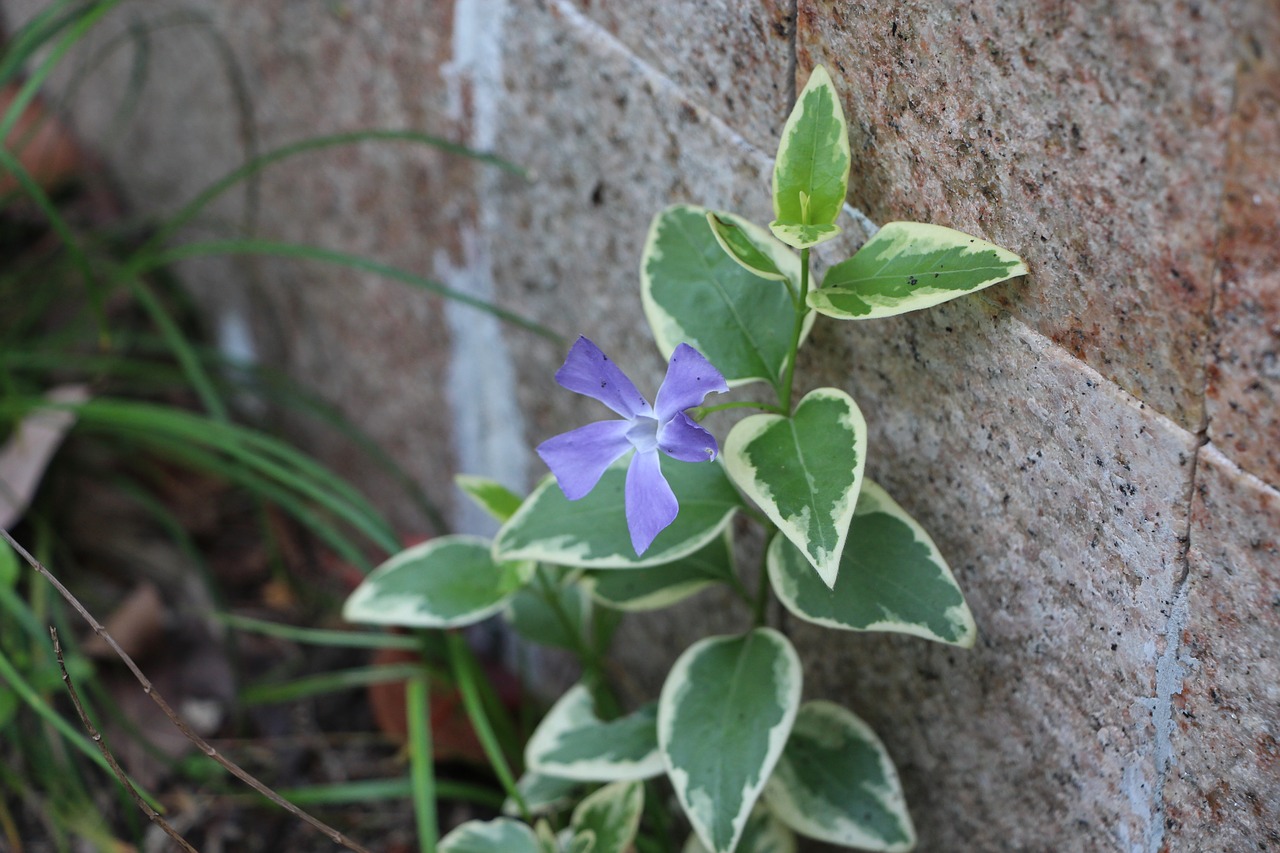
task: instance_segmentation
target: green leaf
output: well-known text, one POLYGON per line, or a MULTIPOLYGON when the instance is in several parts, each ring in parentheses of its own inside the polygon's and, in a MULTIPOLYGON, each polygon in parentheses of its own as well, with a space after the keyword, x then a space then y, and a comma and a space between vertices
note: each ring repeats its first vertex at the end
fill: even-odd
POLYGON ((445 836, 439 843, 439 853, 543 853, 543 848, 533 830, 523 823, 509 818, 499 818, 486 822, 475 820, 464 823, 445 836))
MULTIPOLYGON (((750 815, 740 841, 735 849, 734 853, 797 853, 797 841, 794 832, 787 826, 781 822, 764 806, 757 804, 750 815)), ((682 849, 682 853, 707 853, 707 849, 695 835, 690 836, 682 849)))
POLYGON ((749 815, 783 749, 799 705, 802 679, 800 661, 788 640, 773 629, 759 628, 743 636, 707 638, 693 645, 676 661, 662 689, 658 714, 659 742, 676 795, 702 842, 715 853, 730 853, 742 835, 749 815))
POLYGON ((587 833, 594 834, 595 843, 591 853, 626 853, 636 836, 644 804, 644 793, 642 784, 637 781, 615 783, 601 788, 582 801, 573 814, 571 823, 576 839, 587 833))
POLYGON ((848 710, 829 702, 817 701, 802 705, 783 754, 765 790, 765 800, 778 818, 801 834, 818 840, 875 851, 906 851, 915 847, 915 834, 894 765, 883 746, 870 727, 848 710))
POLYGON ((488 540, 479 537, 454 535, 436 538, 402 551, 375 569, 348 598, 343 609, 344 618, 352 622, 424 628, 458 627, 480 621, 498 612, 527 578, 532 567, 514 562, 494 562, 488 540))
POLYGON ((797 546, 829 587, 835 584, 839 563, 863 478, 866 453, 866 425, 858 406, 845 392, 832 388, 814 389, 801 400, 791 418, 770 414, 753 415, 736 424, 726 439, 723 457, 731 478, 797 546))
POLYGON ((874 319, 926 308, 1027 273, 1027 266, 1018 256, 996 245, 943 226, 909 222, 892 222, 882 227, 853 257, 833 267, 827 272, 821 289, 810 293, 808 303, 818 312, 839 319, 874 319))
MULTIPOLYGON (((784 127, 773 174, 773 203, 775 219, 770 228, 780 240, 797 248, 803 248, 813 242, 795 241, 796 233, 787 226, 830 226, 834 224, 845 202, 851 158, 845 119, 839 97, 825 68, 817 65, 813 70, 784 127)), ((811 233, 817 243, 834 235, 834 231, 823 234, 811 233)))
POLYGON ((645 779, 660 775, 664 769, 657 743, 656 705, 647 705, 620 719, 605 722, 597 717, 589 690, 580 684, 573 687, 555 704, 535 730, 526 747, 525 760, 530 770, 563 779, 600 782, 645 779))
POLYGON ((744 219, 728 212, 710 211, 705 215, 713 235, 720 246, 729 256, 748 271, 761 278, 798 284, 797 278, 792 277, 798 270, 798 258, 793 262, 785 259, 793 254, 787 246, 774 238, 766 231, 744 219), (791 276, 781 270, 784 266, 791 270, 791 276))
POLYGON ((634 553, 627 527, 624 504, 624 484, 629 457, 623 459, 606 471, 590 495, 570 503, 552 478, 546 478, 499 532, 494 543, 495 557, 500 560, 532 560, 560 565, 587 568, 632 569, 664 564, 700 550, 725 528, 741 501, 719 462, 684 463, 662 455, 661 467, 681 506, 676 520, 658 535, 642 558, 634 553))
POLYGON ((0 587, 13 589, 20 575, 20 566, 15 552, 7 542, 0 540, 0 587))
POLYGON ((785 606, 800 619, 833 628, 860 631, 885 631, 903 633, 969 648, 976 640, 976 625, 950 569, 927 533, 875 482, 864 480, 840 565, 837 582, 831 590, 813 578, 805 558, 792 544, 779 535, 771 544, 766 558, 774 591, 785 606))
POLYGON ((783 242, 798 249, 808 248, 831 239, 838 235, 841 231, 840 227, 833 224, 816 225, 772 223, 771 228, 772 232, 783 242))
POLYGON ((470 475, 456 475, 455 484, 480 507, 501 523, 505 523, 520 507, 522 499, 501 484, 491 479, 470 475))
MULTIPOLYGON (((508 603, 506 614, 508 621, 522 637, 534 643, 577 651, 586 638, 586 630, 591 618, 591 601, 586 591, 577 584, 552 581, 547 584, 529 584, 515 593, 508 603), (554 596, 554 605, 547 600, 547 594, 554 596)), ((547 569, 538 569, 545 573, 547 569)))
MULTIPOLYGON (((566 808, 571 802, 581 785, 578 781, 559 778, 526 770, 517 782, 516 787, 530 812, 535 815, 557 811, 566 808)), ((519 814, 519 807, 513 798, 508 797, 502 804, 503 815, 515 816, 519 814)))
POLYGON ((564 853, 595 853, 597 848, 596 843, 596 832, 592 830, 585 830, 580 833, 572 836, 570 840, 563 846, 564 853))
POLYGON ((581 582, 594 599, 610 608, 635 612, 664 608, 693 595, 714 583, 728 581, 733 575, 733 559, 730 534, 727 529, 699 551, 668 564, 635 571, 601 571, 588 573, 581 582))
MULTIPOLYGON (((707 209, 683 205, 671 207, 654 217, 641 260, 641 282, 644 310, 660 352, 667 358, 682 341, 697 349, 722 373, 731 387, 760 380, 777 385, 789 355, 796 308, 787 287, 748 271, 722 249, 707 220, 707 209)), ((784 276, 798 283, 800 274, 799 261, 794 254, 776 250, 776 244, 764 243, 772 251, 771 260, 784 276)), ((746 220, 733 219, 745 232, 753 228, 746 220)))

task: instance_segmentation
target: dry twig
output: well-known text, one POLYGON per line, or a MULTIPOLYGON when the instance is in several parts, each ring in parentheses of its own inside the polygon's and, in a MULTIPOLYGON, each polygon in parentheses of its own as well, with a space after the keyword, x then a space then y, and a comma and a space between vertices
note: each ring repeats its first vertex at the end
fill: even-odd
POLYGON ((5 530, 0 527, 0 533, 9 544, 34 570, 52 584, 59 593, 109 646, 128 668, 147 694, 184 736, 194 744, 205 754, 247 785, 292 815, 308 824, 336 843, 356 853, 371 853, 367 849, 283 798, 264 783, 222 755, 210 744, 193 731, 173 710, 132 659, 68 589, 5 530))

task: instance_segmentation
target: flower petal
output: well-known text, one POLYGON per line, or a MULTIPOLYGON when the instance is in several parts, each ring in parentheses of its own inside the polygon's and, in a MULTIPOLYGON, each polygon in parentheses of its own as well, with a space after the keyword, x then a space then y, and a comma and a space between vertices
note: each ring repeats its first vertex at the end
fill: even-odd
POLYGON ((685 413, 679 412, 669 421, 660 426, 657 433, 658 447, 669 456, 682 461, 691 462, 706 462, 714 459, 718 452, 718 446, 715 438, 710 432, 696 423, 685 413))
POLYGON ((638 556, 648 549, 654 538, 676 518, 679 509, 677 499, 661 471, 659 455, 655 452, 637 452, 633 458, 628 469, 625 486, 625 511, 633 546, 638 556))
POLYGON ((655 411, 660 424, 669 421, 677 413, 701 403, 709 392, 723 393, 729 390, 724 377, 701 353, 687 344, 681 342, 672 353, 666 376, 655 400, 655 411))
POLYGON ((565 496, 570 500, 578 500, 589 493, 609 466, 633 447, 626 436, 631 423, 622 419, 591 423, 547 440, 535 449, 551 470, 565 496))
POLYGON ((629 379, 596 345, 584 336, 580 336, 572 346, 564 363, 555 376, 556 381, 564 388, 597 400, 624 417, 631 418, 641 414, 648 415, 652 413, 651 407, 629 379))

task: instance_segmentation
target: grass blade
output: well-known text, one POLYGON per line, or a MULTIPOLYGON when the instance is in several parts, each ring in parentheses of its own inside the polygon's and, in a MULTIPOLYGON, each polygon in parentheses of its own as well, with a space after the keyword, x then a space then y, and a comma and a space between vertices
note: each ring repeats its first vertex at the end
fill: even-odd
POLYGON ((412 796, 417 827, 420 853, 435 853, 438 833, 438 824, 435 802, 436 797, 433 760, 433 751, 430 728, 429 681, 427 676, 420 674, 406 684, 406 717, 408 729, 412 796))

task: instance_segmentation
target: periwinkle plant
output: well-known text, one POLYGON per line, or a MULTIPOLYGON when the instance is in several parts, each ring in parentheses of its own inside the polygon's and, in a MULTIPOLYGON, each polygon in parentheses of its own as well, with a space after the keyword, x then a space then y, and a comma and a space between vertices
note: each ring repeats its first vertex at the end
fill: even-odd
POLYGON ((494 541, 448 536, 408 550, 377 569, 346 603, 350 621, 428 628, 457 628, 504 609, 518 632, 578 651, 585 675, 548 713, 526 745, 524 777, 509 790, 514 818, 464 824, 441 841, 443 851, 624 853, 631 846, 666 851, 671 841, 640 831, 646 779, 666 775, 693 830, 683 850, 754 853, 795 850, 798 835, 864 850, 911 850, 916 838, 892 761, 871 729, 850 711, 830 702, 801 702, 802 665, 786 636, 764 624, 770 590, 795 617, 837 630, 898 632, 964 647, 973 645, 976 627, 950 570, 927 533, 884 490, 864 476, 867 428, 856 402, 840 388, 820 388, 793 400, 796 356, 817 314, 841 320, 873 319, 928 307, 1026 273, 1022 260, 1002 248, 947 228, 903 221, 885 225, 851 258, 830 268, 817 288, 811 285, 809 248, 838 234, 851 159, 842 109, 828 73, 816 67, 783 130, 772 181, 775 219, 766 230, 728 212, 675 205, 654 218, 641 268, 643 308, 657 344, 671 363, 653 407, 592 342, 580 337, 556 378, 563 387, 599 399, 622 418, 590 424, 544 442, 538 451, 554 473, 523 500, 489 481, 462 478, 463 489, 503 523, 494 541), (600 660, 617 614, 665 608, 716 583, 724 583, 747 604, 754 624, 741 634, 704 638, 679 656, 656 702, 621 715, 602 675, 600 660), (741 511, 768 527, 763 582, 753 595, 735 569, 732 518, 741 511), (773 403, 704 403, 705 394, 763 381, 776 393, 773 403), (759 408, 730 429, 718 460, 715 439, 699 422, 721 408, 759 408), (601 786, 580 801, 558 833, 550 828, 587 786, 601 786))

